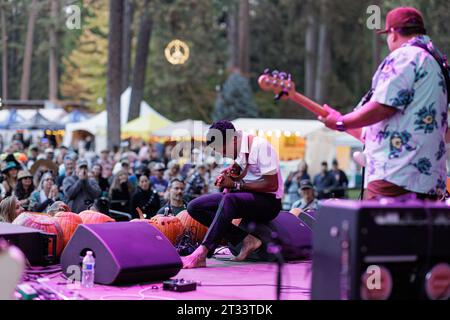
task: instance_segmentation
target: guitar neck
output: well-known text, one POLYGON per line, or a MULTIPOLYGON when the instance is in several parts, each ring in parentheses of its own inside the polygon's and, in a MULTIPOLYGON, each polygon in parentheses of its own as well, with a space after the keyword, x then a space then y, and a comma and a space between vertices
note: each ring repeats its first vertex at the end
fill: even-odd
MULTIPOLYGON (((297 92, 296 91, 293 95, 289 95, 289 99, 290 99, 300 105, 312 112, 318 116, 320 116, 324 117, 328 116, 328 112, 320 105, 307 97, 297 92)), ((361 137, 361 130, 359 129, 350 129, 345 132, 358 140, 364 142, 362 138, 361 137)))
POLYGON ((297 92, 296 91, 294 95, 289 95, 289 98, 293 101, 309 110, 318 116, 320 116, 324 117, 328 116, 328 112, 321 106, 307 97, 297 92))

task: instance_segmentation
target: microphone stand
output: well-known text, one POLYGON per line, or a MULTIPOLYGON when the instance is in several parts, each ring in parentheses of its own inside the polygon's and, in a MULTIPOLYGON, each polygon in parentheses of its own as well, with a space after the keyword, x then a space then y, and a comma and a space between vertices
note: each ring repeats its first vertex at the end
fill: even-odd
MULTIPOLYGON (((267 247, 267 251, 269 254, 273 254, 276 258, 277 262, 277 283, 276 294, 277 300, 281 300, 282 275, 282 268, 284 264, 284 260, 282 255, 281 252, 281 246, 279 243, 277 244, 270 242, 267 247)), ((277 237, 272 239, 272 240, 276 240, 277 243, 278 241, 278 237, 276 236, 277 237)))
POLYGON ((276 258, 277 268, 277 283, 276 294, 277 300, 281 300, 282 275, 282 268, 284 264, 284 259, 282 255, 282 246, 281 242, 277 233, 269 229, 270 231, 270 235, 267 235, 267 231, 263 230, 263 227, 258 228, 255 223, 249 223, 249 233, 255 233, 258 229, 258 237, 264 242, 262 243, 267 243, 267 253, 272 255, 276 258))

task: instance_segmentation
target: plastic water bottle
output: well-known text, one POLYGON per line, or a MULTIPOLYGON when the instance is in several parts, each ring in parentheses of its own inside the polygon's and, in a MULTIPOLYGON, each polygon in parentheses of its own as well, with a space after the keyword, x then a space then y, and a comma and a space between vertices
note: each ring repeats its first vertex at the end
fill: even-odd
POLYGON ((82 277, 81 286, 84 288, 91 288, 94 286, 95 264, 95 259, 93 255, 92 251, 87 251, 82 263, 82 277))

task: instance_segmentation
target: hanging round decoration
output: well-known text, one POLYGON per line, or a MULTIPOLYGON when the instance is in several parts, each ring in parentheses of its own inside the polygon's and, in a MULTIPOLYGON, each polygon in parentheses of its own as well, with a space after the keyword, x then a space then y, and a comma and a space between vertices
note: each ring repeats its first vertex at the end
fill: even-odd
POLYGON ((178 65, 186 63, 186 62, 189 58, 190 51, 189 50, 189 46, 184 42, 180 40, 176 39, 169 43, 165 49, 165 56, 169 63, 173 65, 178 65))

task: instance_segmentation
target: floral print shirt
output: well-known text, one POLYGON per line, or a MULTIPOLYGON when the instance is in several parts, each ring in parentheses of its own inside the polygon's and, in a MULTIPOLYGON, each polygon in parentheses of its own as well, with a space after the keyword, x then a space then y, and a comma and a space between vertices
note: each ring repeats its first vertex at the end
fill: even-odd
POLYGON ((441 69, 433 56, 423 49, 412 45, 416 43, 431 44, 429 36, 418 36, 391 53, 380 65, 372 80, 372 88, 373 94, 369 100, 398 109, 392 117, 365 128, 365 138, 366 172, 367 182, 379 180, 384 180, 413 192, 428 194, 441 194, 446 188, 446 153, 445 134, 448 126, 447 121, 447 113, 448 109, 446 86, 441 69))

